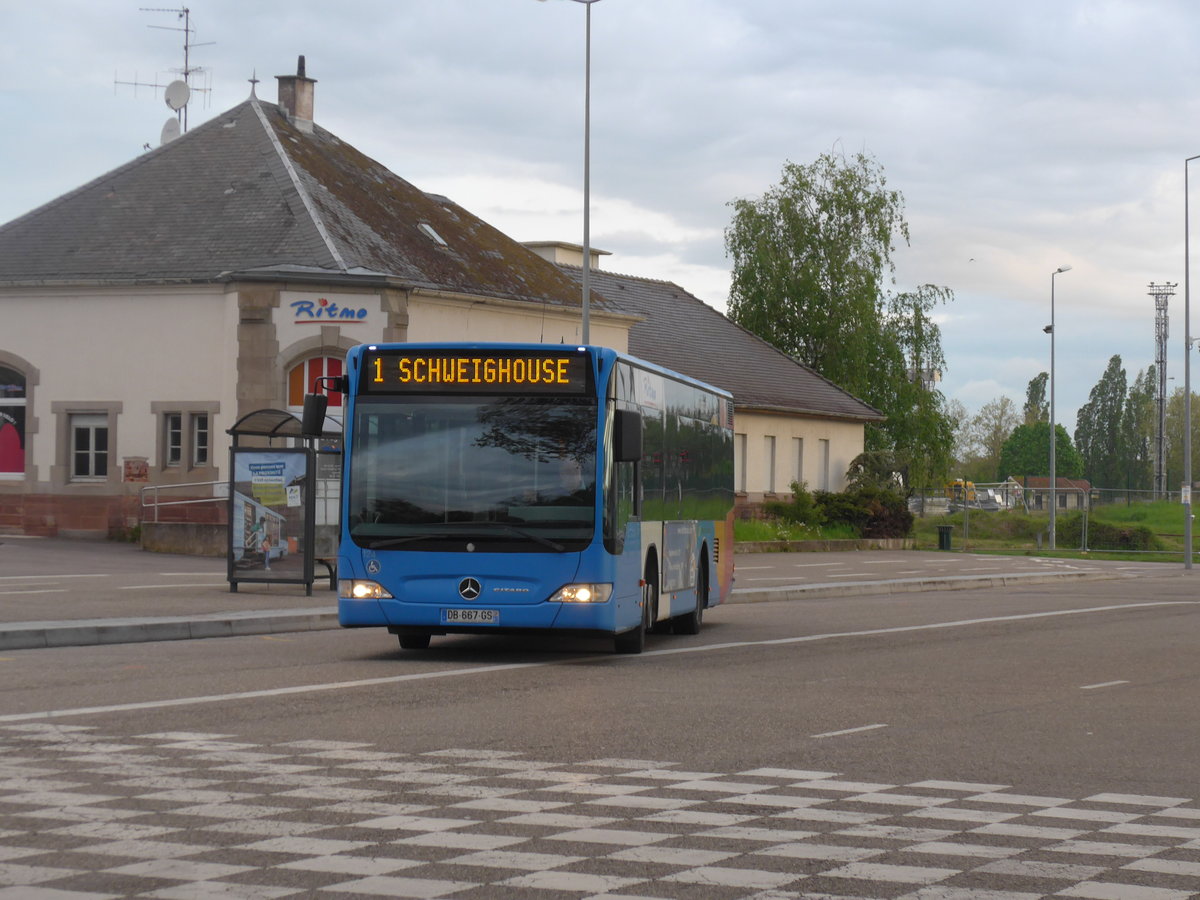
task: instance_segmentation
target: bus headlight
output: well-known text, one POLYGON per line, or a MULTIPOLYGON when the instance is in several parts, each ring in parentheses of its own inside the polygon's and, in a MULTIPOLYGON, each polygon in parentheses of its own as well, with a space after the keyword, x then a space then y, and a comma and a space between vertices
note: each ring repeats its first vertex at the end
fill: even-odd
POLYGON ((355 580, 338 580, 338 596, 353 599, 392 599, 393 595, 381 585, 375 581, 354 579, 355 580))
POLYGON ((554 595, 549 598, 549 602, 576 603, 603 603, 608 601, 612 591, 612 584, 606 583, 581 583, 567 585, 558 590, 554 595))

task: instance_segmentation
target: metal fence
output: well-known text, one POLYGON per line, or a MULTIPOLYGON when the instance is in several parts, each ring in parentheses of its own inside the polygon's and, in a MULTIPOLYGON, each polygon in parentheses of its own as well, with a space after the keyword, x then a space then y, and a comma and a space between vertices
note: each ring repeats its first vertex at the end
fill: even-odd
MULTIPOLYGON (((1055 547, 1060 550, 1136 554, 1159 559, 1182 558, 1184 553, 1184 509, 1177 494, 1166 495, 1152 490, 1060 488, 1056 490, 1055 547), (1113 517, 1120 507, 1129 511, 1113 517)), ((970 540, 973 525, 981 524, 981 517, 1007 510, 1026 514, 1032 527, 1029 532, 1029 549, 1039 552, 1049 548, 1049 496, 1045 489, 1038 491, 1024 490, 1013 482, 992 484, 975 484, 971 497, 915 497, 910 500, 910 510, 916 515, 932 518, 956 513, 955 543, 965 547, 970 540)))
POLYGON ((1149 490, 1113 489, 1092 488, 1091 493, 1091 501, 1093 506, 1132 506, 1166 500, 1171 501, 1179 501, 1179 494, 1165 495, 1161 492, 1149 490))

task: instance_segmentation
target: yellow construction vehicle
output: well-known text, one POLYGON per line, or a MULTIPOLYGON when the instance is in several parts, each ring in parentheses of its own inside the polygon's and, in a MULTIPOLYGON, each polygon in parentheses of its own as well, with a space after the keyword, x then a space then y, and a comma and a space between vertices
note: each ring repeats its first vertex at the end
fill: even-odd
POLYGON ((955 502, 961 502, 972 503, 976 501, 976 495, 975 484, 971 481, 965 481, 960 479, 946 484, 944 488, 944 493, 946 497, 955 502))

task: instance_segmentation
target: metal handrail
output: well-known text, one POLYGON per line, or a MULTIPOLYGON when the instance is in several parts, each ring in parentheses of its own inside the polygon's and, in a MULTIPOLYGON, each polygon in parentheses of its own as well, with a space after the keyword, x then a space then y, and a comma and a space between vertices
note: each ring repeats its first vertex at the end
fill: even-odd
POLYGON ((223 480, 202 482, 152 485, 144 485, 139 492, 143 520, 145 520, 145 511, 149 508, 153 509, 153 517, 152 522, 158 523, 158 511, 161 507, 221 502, 227 502, 228 496, 214 493, 212 497, 197 498, 184 500, 161 500, 158 493, 162 490, 169 490, 210 487, 215 489, 217 486, 228 487, 228 482, 223 480), (146 496, 153 492, 153 502, 148 502, 146 496))

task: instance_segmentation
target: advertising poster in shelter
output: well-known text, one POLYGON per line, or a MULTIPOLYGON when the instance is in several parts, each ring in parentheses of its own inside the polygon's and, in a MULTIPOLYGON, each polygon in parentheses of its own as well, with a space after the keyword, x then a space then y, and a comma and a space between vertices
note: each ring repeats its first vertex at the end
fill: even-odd
POLYGON ((310 488, 309 455, 303 450, 234 449, 233 454, 233 482, 230 501, 230 557, 231 581, 306 581, 305 563, 306 537, 311 533, 306 517, 305 494, 310 488))

